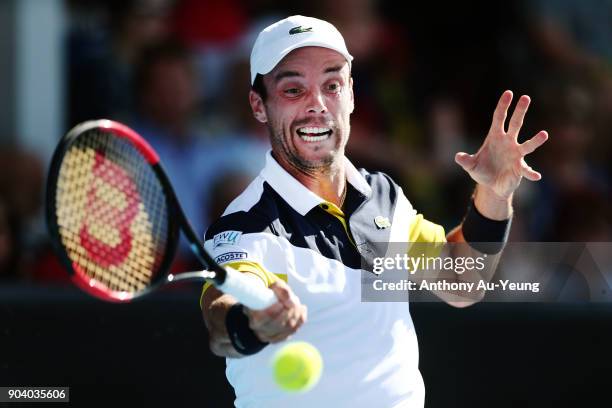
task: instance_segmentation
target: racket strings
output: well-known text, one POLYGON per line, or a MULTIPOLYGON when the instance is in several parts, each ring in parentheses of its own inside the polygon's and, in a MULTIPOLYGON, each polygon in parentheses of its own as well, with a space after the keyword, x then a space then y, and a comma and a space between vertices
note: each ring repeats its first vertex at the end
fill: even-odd
POLYGON ((126 140, 99 130, 90 130, 78 137, 67 150, 59 173, 56 196, 56 209, 60 236, 75 270, 89 279, 89 284, 100 286, 112 292, 134 294, 145 289, 151 284, 162 261, 169 229, 165 193, 155 173, 136 148, 126 140))

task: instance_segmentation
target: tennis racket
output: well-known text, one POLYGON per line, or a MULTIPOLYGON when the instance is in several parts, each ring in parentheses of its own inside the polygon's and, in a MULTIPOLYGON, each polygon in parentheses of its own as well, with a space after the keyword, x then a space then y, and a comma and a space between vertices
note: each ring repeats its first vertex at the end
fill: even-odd
POLYGON ((47 183, 47 222, 55 249, 76 285, 90 294, 107 301, 128 302, 145 295, 167 283, 181 281, 209 281, 224 293, 231 294, 248 307, 254 309, 263 309, 275 303, 276 298, 271 290, 257 284, 237 270, 222 267, 207 253, 183 212, 157 154, 143 138, 125 125, 109 120, 94 120, 77 125, 62 138, 53 155, 47 183), (178 245, 180 230, 185 235, 203 270, 172 275, 169 270, 178 245))

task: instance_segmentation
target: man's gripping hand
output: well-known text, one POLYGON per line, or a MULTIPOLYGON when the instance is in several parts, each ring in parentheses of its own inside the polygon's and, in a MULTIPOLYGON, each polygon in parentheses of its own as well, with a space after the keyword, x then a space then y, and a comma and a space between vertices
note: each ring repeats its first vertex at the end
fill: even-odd
POLYGON ((245 307, 244 309, 249 319, 249 326, 255 333, 262 342, 276 343, 286 339, 297 331, 307 319, 307 310, 306 306, 301 304, 298 298, 284 281, 278 280, 270 286, 278 300, 275 304, 263 310, 252 310, 245 307))

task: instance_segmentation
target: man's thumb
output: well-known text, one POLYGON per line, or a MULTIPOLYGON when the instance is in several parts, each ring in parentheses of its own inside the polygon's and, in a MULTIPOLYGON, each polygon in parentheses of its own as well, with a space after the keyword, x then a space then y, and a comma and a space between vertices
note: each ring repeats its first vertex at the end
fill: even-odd
POLYGON ((464 152, 460 152, 455 155, 455 159, 456 163, 460 165, 464 170, 469 171, 473 169, 476 163, 475 162, 475 155, 471 155, 464 152))

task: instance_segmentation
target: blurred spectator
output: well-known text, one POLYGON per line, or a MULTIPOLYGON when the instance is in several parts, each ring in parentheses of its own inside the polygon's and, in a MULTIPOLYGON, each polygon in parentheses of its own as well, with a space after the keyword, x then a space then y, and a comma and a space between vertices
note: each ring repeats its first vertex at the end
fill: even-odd
POLYGON ((171 22, 174 35, 184 44, 193 50, 200 76, 206 79, 206 86, 199 91, 205 102, 213 102, 216 97, 223 96, 225 84, 229 84, 231 80, 227 77, 228 67, 231 63, 238 45, 249 24, 249 16, 246 6, 247 2, 236 0, 184 0, 177 2, 172 14, 171 22))
POLYGON ((1 196, 0 198, 0 280, 14 280, 21 277, 22 273, 21 256, 21 249, 20 244, 18 218, 11 215, 8 206, 1 196))
POLYGON ((215 194, 211 195, 210 204, 207 215, 209 220, 215 220, 221 217, 223 213, 231 201, 241 193, 253 180, 247 172, 234 172, 230 170, 216 179, 211 189, 215 194))
MULTIPOLYGON (((213 189, 216 180, 228 171, 245 174, 252 178, 254 173, 253 164, 263 159, 264 154, 257 150, 244 139, 236 137, 232 138, 206 133, 198 124, 198 109, 197 78, 191 55, 186 48, 176 43, 164 43, 151 48, 144 53, 137 70, 136 97, 139 114, 133 120, 133 127, 147 139, 159 154, 185 212, 198 234, 202 235, 208 225, 211 202, 226 194, 213 189)), ((235 178, 227 188, 238 190, 236 185, 242 178, 235 178)), ((246 183, 240 183, 240 190, 245 187, 246 183)), ((245 94, 243 103, 248 106, 245 94)))
POLYGON ((440 94, 431 98, 431 102, 427 108, 425 128, 426 143, 424 145, 424 162, 422 166, 421 194, 417 193, 417 197, 425 206, 430 214, 442 224, 450 228, 465 216, 464 210, 474 189, 474 182, 461 171, 455 161, 455 154, 460 151, 475 151, 479 148, 475 143, 479 138, 470 136, 466 127, 464 110, 455 96, 440 94), (454 206, 448 206, 448 198, 453 198, 454 203, 462 203, 454 206))
POLYGON ((559 200, 560 204, 557 210, 557 215, 554 221, 558 241, 577 242, 608 242, 612 241, 612 210, 610 197, 603 194, 586 186, 582 186, 584 187, 569 191, 565 191, 559 200))
POLYGON ((601 163, 593 159, 595 150, 603 148, 595 128, 595 118, 596 112, 593 98, 586 87, 577 82, 569 82, 564 78, 557 80, 551 76, 541 89, 542 120, 548 123, 552 137, 548 152, 540 158, 542 173, 546 175, 538 185, 534 192, 531 216, 531 235, 533 239, 551 241, 561 240, 580 241, 599 240, 606 234, 601 228, 606 229, 608 215, 603 206, 592 204, 600 200, 604 203, 608 203, 611 190, 610 177, 605 168, 606 163, 601 163), (591 217, 599 218, 601 222, 600 228, 593 228, 590 234, 581 224, 591 217), (568 203, 574 206, 575 217, 568 217, 568 203), (580 204, 580 197, 584 198, 584 203, 580 204), (574 231, 574 236, 569 235, 569 231, 574 231), (572 224, 567 226, 562 223, 572 224))
POLYGON ((191 55, 188 50, 178 43, 172 42, 167 42, 151 47, 144 52, 139 62, 135 75, 135 91, 138 114, 142 120, 147 122, 151 125, 172 135, 169 139, 175 145, 187 145, 198 138, 193 133, 193 120, 196 113, 198 101, 197 87, 198 83, 196 73, 192 65, 191 55))
POLYGON ((4 197, 11 213, 15 214, 18 218, 27 222, 34 222, 39 215, 42 208, 42 201, 44 177, 43 165, 38 157, 32 153, 26 152, 17 147, 5 147, 0 149, 0 196, 4 197))
POLYGON ((549 58, 551 63, 562 69, 578 72, 584 75, 597 74, 604 70, 609 70, 612 59, 612 0, 593 0, 586 2, 567 0, 537 0, 529 3, 530 16, 532 17, 532 29, 534 33, 542 54, 549 58))
POLYGON ((133 121, 134 128, 147 139, 159 154, 185 212, 199 235, 204 229, 207 221, 202 217, 206 212, 201 209, 205 204, 204 195, 211 168, 206 165, 215 160, 215 155, 211 153, 207 141, 201 137, 194 121, 198 106, 197 79, 189 52, 177 43, 165 43, 148 48, 143 54, 136 70, 135 97, 138 112, 133 121))
POLYGON ((218 115, 225 124, 218 132, 223 139, 224 149, 227 155, 234 158, 236 162, 231 166, 230 171, 240 171, 254 178, 265 165, 265 154, 270 149, 269 134, 266 126, 255 120, 248 100, 250 71, 248 59, 237 59, 227 70, 227 83, 224 91, 219 99, 221 110, 218 115))
POLYGON ((535 54, 542 62, 545 72, 541 73, 539 79, 543 82, 547 82, 551 76, 569 83, 580 83, 592 106, 592 116, 590 120, 590 130, 593 134, 593 158, 607 161, 608 172, 612 171, 609 156, 612 152, 612 142, 609 137, 609 130, 612 126, 612 0, 597 0, 585 2, 564 0, 540 0, 529 3, 528 11, 530 28, 536 47, 535 54))
POLYGON ((131 91, 134 65, 144 49, 166 38, 169 32, 166 19, 172 3, 170 0, 114 0, 107 2, 79 0, 72 0, 70 4, 73 15, 72 24, 68 41, 68 58, 69 116, 68 121, 70 126, 85 120, 101 118, 123 119, 133 112, 133 104, 131 91))
POLYGON ((35 278, 38 271, 32 268, 32 264, 40 257, 47 239, 42 216, 43 188, 44 175, 41 161, 34 155, 15 147, 2 147, 0 153, 0 275, 18 279, 35 278))

